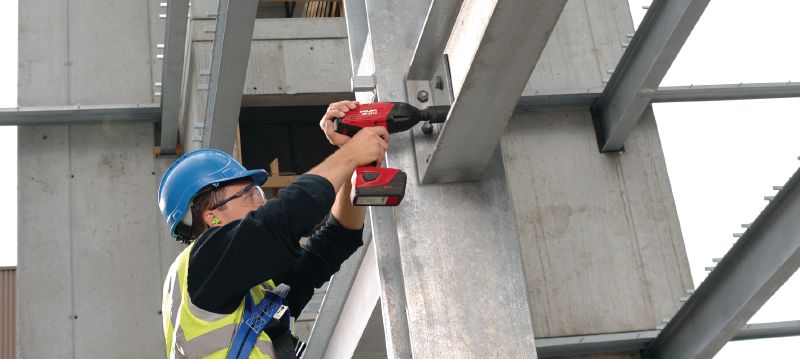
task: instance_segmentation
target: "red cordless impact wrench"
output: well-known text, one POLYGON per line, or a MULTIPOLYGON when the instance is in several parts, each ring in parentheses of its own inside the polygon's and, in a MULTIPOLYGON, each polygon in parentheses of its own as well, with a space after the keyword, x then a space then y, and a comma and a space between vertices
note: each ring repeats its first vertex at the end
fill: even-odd
MULTIPOLYGON (((380 126, 385 127, 390 134, 405 131, 410 129, 420 122, 428 122, 425 126, 429 127, 431 123, 443 123, 446 119, 450 106, 432 106, 421 110, 407 103, 391 102, 377 102, 379 103, 360 104, 355 108, 347 112, 343 118, 334 118, 334 128, 336 132, 352 137, 362 128, 380 126)), ((374 162, 371 166, 357 168, 355 173, 356 179, 351 195, 352 203, 358 206, 396 206, 401 202, 404 196, 406 183, 406 174, 399 169, 378 167, 374 162)))

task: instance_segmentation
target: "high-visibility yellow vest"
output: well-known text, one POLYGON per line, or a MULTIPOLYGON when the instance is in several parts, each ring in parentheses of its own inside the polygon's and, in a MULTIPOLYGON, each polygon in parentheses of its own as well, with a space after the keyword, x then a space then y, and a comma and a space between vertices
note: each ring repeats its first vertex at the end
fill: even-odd
MULTIPOLYGON (((244 310, 244 300, 234 312, 229 314, 213 313, 199 308, 192 303, 187 289, 188 267, 188 260, 192 245, 189 245, 176 259, 170 268, 164 285, 162 303, 162 315, 167 357, 171 359, 182 358, 225 359, 236 329, 241 322, 244 310)), ((261 332, 253 349, 250 354, 249 359, 277 358, 275 350, 270 339, 265 333, 261 332)), ((249 290, 256 304, 264 298, 267 289, 261 284, 249 290)), ((274 288, 274 283, 267 281, 268 285, 274 288)))

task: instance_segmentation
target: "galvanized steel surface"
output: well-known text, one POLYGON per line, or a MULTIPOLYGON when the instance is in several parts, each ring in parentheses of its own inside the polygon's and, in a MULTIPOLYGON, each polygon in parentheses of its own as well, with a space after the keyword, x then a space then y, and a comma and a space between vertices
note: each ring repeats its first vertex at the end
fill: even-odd
POLYGON ((800 267, 800 178, 800 169, 798 169, 739 239, 671 320, 645 353, 648 358, 712 358, 730 340, 762 306, 800 267))
POLYGON ((433 152, 429 154, 428 166, 420 170, 420 181, 425 184, 473 181, 480 179, 531 75, 566 4, 567 0, 527 1, 505 0, 489 1, 473 1, 466 0, 463 4, 447 46, 455 98, 447 120, 441 130, 433 152), (492 99, 490 107, 486 105, 486 99, 492 99))
POLYGON ((187 21, 187 16, 189 12, 189 0, 168 0, 166 14, 166 28, 164 40, 164 48, 161 81, 161 118, 160 127, 161 131, 160 146, 161 154, 175 154, 178 137, 178 131, 182 100, 182 82, 184 70, 184 61, 186 57, 187 21))
MULTIPOLYGON (((365 75, 374 74, 376 81, 376 90, 377 100, 406 102, 405 77, 430 4, 430 0, 393 1, 373 0, 365 0, 368 29, 369 33, 357 75, 365 75)), ((411 358, 416 345, 412 344, 408 313, 409 308, 406 299, 405 277, 401 270, 403 261, 398 246, 398 232, 394 208, 371 208, 370 215, 379 273, 384 330, 387 344, 387 354, 389 358, 411 358)), ((387 156, 386 166, 397 166, 391 155, 397 149, 392 149, 387 156)), ((408 175, 412 182, 415 175, 408 175)), ((365 97, 372 94, 360 93, 365 97)))
POLYGON ((368 217, 364 224, 363 245, 341 265, 340 270, 331 278, 324 298, 321 304, 308 340, 308 345, 305 352, 306 358, 321 358, 326 350, 337 324, 341 319, 342 311, 363 260, 375 260, 371 258, 365 258, 367 248, 372 240, 371 224, 368 217))
POLYGON ((158 122, 160 109, 158 104, 149 103, 145 104, 96 105, 52 106, 28 106, 12 108, 0 108, 0 126, 40 125, 53 124, 63 124, 125 122, 158 122))
POLYGON ((16 267, 0 267, 0 359, 16 359, 16 267))
POLYGON ((233 153, 246 73, 251 47, 251 43, 258 4, 258 0, 219 0, 219 6, 210 67, 211 71, 208 81, 208 95, 205 109, 202 142, 202 148, 214 148, 229 153, 233 153))
POLYGON ((654 1, 650 7, 613 72, 604 91, 593 110, 598 134, 600 152, 613 152, 622 150, 626 138, 637 124, 645 109, 649 105, 659 85, 708 4, 710 0, 675 0, 671 1, 654 1))

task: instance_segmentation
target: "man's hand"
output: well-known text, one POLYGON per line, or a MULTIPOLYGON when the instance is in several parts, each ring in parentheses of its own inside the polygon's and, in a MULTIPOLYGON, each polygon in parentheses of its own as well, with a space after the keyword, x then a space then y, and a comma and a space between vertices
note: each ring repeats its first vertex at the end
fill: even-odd
POLYGON ((368 165, 374 162, 380 163, 384 156, 388 148, 388 132, 386 128, 379 126, 377 127, 372 127, 361 129, 356 135, 340 148, 339 152, 343 152, 348 157, 352 159, 357 167, 368 165))
POLYGON ((334 118, 341 118, 345 116, 346 112, 355 108, 358 104, 358 102, 346 100, 342 101, 336 102, 330 104, 325 114, 320 122, 320 126, 329 142, 334 145, 341 146, 349 141, 351 137, 335 132, 333 124, 334 118))
POLYGON ((357 207, 352 205, 350 198, 351 187, 350 178, 356 167, 368 165, 374 162, 380 163, 383 158, 388 147, 388 130, 384 127, 363 128, 352 137, 336 133, 333 127, 333 120, 337 117, 342 118, 349 111, 355 108, 359 103, 352 101, 341 101, 331 104, 320 122, 320 126, 331 144, 340 146, 339 150, 309 172, 322 176, 328 179, 337 191, 337 196, 331 211, 331 215, 338 220, 341 225, 349 229, 362 229, 366 207, 357 207))
POLYGON ((368 165, 374 162, 380 162, 384 156, 388 146, 387 140, 389 135, 387 129, 383 127, 373 127, 362 129, 335 152, 324 161, 308 172, 327 178, 338 192, 344 182, 348 182, 356 167, 368 165))

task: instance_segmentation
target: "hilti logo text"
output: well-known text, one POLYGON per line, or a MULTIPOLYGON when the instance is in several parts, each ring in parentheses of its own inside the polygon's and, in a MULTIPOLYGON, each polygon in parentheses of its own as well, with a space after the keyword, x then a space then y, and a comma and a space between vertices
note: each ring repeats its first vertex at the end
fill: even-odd
POLYGON ((360 114, 363 116, 372 115, 376 115, 378 114, 378 110, 376 109, 371 109, 369 110, 360 110, 360 114))

